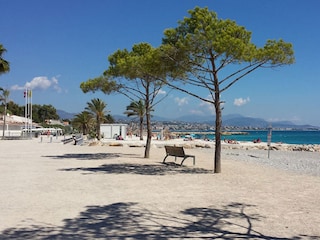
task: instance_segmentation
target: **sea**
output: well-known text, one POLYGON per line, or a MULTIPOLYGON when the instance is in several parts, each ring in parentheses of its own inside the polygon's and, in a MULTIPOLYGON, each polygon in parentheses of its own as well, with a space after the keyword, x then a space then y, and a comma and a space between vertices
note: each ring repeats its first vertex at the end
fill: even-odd
MULTIPOLYGON (((270 141, 273 143, 302 144, 320 144, 320 131, 287 131, 273 130, 270 135, 271 137, 270 141)), ((229 132, 231 135, 222 135, 221 138, 222 140, 227 139, 239 141, 253 141, 259 138, 263 142, 268 142, 268 136, 269 130, 262 131, 264 130, 256 131, 251 130, 249 131, 241 131, 242 133, 246 133, 245 135, 233 134, 229 132)), ((214 137, 214 132, 202 132, 200 133, 192 134, 192 137, 200 139, 204 139, 206 138, 210 140, 214 140, 215 136, 214 137)))

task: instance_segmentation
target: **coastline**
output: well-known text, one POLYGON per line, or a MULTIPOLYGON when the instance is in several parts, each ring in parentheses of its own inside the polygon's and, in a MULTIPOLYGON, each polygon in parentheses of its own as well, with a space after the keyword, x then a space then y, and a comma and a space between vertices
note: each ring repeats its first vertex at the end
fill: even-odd
MULTIPOLYGON (((164 147, 164 145, 170 145, 181 146, 187 148, 214 148, 215 142, 211 140, 210 141, 199 139, 186 140, 182 138, 178 138, 167 140, 157 140, 156 138, 152 138, 151 145, 154 147, 164 147)), ((295 151, 316 152, 320 152, 320 144, 297 144, 277 143, 271 142, 270 147, 270 151, 295 151)), ((93 145, 97 144, 103 145, 116 146, 145 147, 146 140, 140 140, 136 137, 127 137, 126 139, 122 140, 106 139, 102 139, 100 144, 93 140, 87 141, 83 144, 93 145)), ((261 142, 257 143, 246 141, 234 141, 228 142, 223 140, 221 141, 222 149, 229 149, 262 150, 269 150, 268 142, 261 142)))
MULTIPOLYGON (((273 129, 271 133, 271 141, 277 143, 298 144, 302 145, 313 144, 320 144, 320 130, 281 130, 277 129, 277 130, 273 129)), ((268 141, 269 130, 258 130, 250 129, 252 130, 230 131, 222 132, 221 139, 229 139, 239 141, 253 141, 257 139, 261 139, 263 141, 268 141)), ((213 131, 203 131, 195 132, 191 131, 187 132, 184 131, 183 133, 191 135, 197 139, 205 139, 214 140, 215 136, 213 131)), ((179 134, 179 132, 172 134, 175 136, 183 136, 183 134, 179 134)))

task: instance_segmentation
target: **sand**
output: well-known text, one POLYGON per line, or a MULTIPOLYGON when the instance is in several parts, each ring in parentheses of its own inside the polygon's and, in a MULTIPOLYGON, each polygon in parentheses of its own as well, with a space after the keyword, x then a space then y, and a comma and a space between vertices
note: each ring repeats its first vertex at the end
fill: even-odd
MULTIPOLYGON (((54 138, 51 143, 48 137, 43 139, 0 141, 0 192, 0 239, 162 239, 203 239, 320 239, 320 175, 316 174, 320 169, 311 172, 267 164, 266 151, 253 151, 242 149, 223 149, 222 158, 222 173, 213 175, 213 148, 190 148, 185 151, 196 156, 196 166, 192 165, 191 159, 186 161, 183 167, 172 164, 165 165, 161 163, 165 154, 164 148, 159 145, 152 145, 150 159, 143 158, 144 147, 114 146, 75 146, 71 144, 61 144, 59 139, 54 138)), ((289 160, 320 159, 319 153, 297 153, 277 151, 271 153, 271 159, 275 162, 284 158, 287 166, 291 164, 289 160)))

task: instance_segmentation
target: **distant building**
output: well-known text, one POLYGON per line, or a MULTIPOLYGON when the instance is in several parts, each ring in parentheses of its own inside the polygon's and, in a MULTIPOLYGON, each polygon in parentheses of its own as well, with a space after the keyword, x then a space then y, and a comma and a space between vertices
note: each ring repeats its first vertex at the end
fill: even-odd
POLYGON ((101 136, 102 138, 107 139, 114 139, 118 136, 122 136, 123 139, 125 139, 127 134, 127 124, 101 124, 100 126, 101 136))
POLYGON ((59 120, 47 119, 45 121, 46 124, 51 125, 59 125, 64 126, 64 123, 59 120))
MULTIPOLYGON (((20 124, 28 122, 30 124, 32 123, 31 119, 19 116, 13 115, 11 115, 7 114, 6 119, 6 123, 9 124, 20 124)), ((3 114, 0 118, 3 122, 4 117, 3 114)))

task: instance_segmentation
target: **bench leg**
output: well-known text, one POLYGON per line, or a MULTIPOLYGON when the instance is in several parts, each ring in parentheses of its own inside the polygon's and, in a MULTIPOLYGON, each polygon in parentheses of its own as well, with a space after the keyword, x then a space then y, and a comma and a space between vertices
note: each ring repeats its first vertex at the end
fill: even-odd
POLYGON ((180 165, 181 167, 183 163, 188 157, 189 157, 193 158, 193 165, 195 165, 195 157, 193 156, 189 156, 185 157, 184 157, 180 165))
POLYGON ((163 160, 163 163, 165 163, 166 158, 170 155, 167 154, 163 160))
POLYGON ((189 157, 184 157, 180 165, 182 166, 183 162, 189 157))

